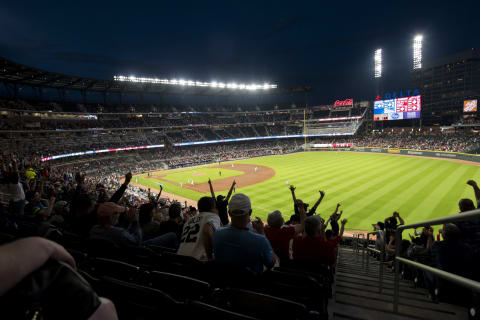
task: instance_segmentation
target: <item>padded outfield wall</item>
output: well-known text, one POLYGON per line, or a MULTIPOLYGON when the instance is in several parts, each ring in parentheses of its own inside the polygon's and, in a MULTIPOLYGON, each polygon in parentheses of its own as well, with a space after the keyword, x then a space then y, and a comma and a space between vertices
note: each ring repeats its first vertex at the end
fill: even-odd
POLYGON ((311 148, 311 150, 320 151, 345 151, 362 152, 381 153, 385 153, 405 155, 416 156, 431 157, 440 158, 455 159, 467 161, 480 162, 480 155, 474 154, 463 153, 455 152, 431 151, 424 150, 404 149, 390 148, 368 147, 352 147, 348 148, 311 148))

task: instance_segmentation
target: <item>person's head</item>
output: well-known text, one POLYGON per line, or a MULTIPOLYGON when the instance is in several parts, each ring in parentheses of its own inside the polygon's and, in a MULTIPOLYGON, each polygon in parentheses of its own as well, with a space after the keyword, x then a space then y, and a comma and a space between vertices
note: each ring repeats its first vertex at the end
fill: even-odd
POLYGON ((472 200, 467 198, 465 198, 460 200, 458 205, 459 205, 460 212, 464 212, 468 211, 475 210, 475 206, 472 200))
MULTIPOLYGON (((298 206, 296 205, 294 205, 294 210, 295 214, 299 215, 298 206)), ((303 204, 305 211, 306 213, 307 211, 307 209, 309 205, 308 203, 303 203, 303 204)), ((302 201, 299 199, 297 199, 298 202, 298 200, 302 201)))
POLYGON ((118 205, 112 202, 106 202, 99 205, 97 212, 99 224, 105 227, 109 227, 114 225, 118 223, 119 214, 124 211, 124 207, 118 205))
POLYGON ((300 215, 298 214, 295 214, 291 215, 289 220, 289 224, 292 225, 300 224, 300 215))
POLYGON ((442 231, 442 235, 444 240, 459 240, 461 237, 461 232, 459 228, 454 224, 452 223, 447 223, 449 224, 444 224, 442 231))
POLYGON ((199 199, 198 204, 198 209, 200 213, 205 212, 218 213, 218 212, 215 205, 215 200, 211 197, 203 197, 199 199))
POLYGON ((319 216, 313 215, 314 216, 310 216, 305 219, 305 232, 308 236, 313 237, 319 234, 321 229, 321 221, 319 216))
POLYGON ((144 203, 146 204, 142 204, 139 208, 139 223, 142 225, 151 222, 153 218, 153 214, 155 207, 156 206, 152 203, 144 203))
POLYGON ((228 212, 231 218, 232 225, 244 228, 247 226, 250 221, 250 217, 252 212, 250 199, 245 195, 241 193, 236 193, 231 199, 228 205, 228 212))
POLYGON ((281 228, 284 223, 284 220, 282 215, 280 211, 278 210, 276 210, 274 211, 268 215, 267 222, 269 227, 276 228, 281 228))
POLYGON ((329 229, 330 230, 325 231, 325 235, 326 239, 334 238, 333 237, 333 231, 329 229))
POLYGON ((168 210, 168 214, 169 220, 176 221, 177 221, 180 219, 181 219, 182 208, 180 203, 178 202, 176 202, 171 204, 168 210))

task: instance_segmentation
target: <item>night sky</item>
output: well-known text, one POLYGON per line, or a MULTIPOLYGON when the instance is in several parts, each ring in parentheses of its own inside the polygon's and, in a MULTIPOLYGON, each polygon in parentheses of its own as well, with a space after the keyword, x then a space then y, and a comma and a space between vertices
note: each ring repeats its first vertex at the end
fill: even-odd
POLYGON ((310 85, 314 90, 310 98, 310 104, 327 104, 336 99, 353 98, 357 100, 374 99, 373 52, 378 46, 384 49, 384 87, 386 91, 409 88, 413 37, 418 33, 424 34, 424 61, 475 47, 480 49, 480 1, 303 1, 179 1, 12 1, 0 3, 0 55, 16 62, 60 73, 106 79, 118 74, 203 81, 244 82, 271 82, 283 87, 310 85))

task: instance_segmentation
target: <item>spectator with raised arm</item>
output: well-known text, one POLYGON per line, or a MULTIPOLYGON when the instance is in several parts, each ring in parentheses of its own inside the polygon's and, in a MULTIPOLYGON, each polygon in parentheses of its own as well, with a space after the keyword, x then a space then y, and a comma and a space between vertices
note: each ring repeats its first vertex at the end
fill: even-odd
POLYGON ((284 220, 280 211, 276 210, 268 215, 267 221, 268 225, 264 228, 264 232, 271 245, 273 250, 280 260, 289 259, 289 253, 290 241, 296 236, 304 231, 306 215, 302 201, 297 199, 297 204, 300 217, 300 224, 292 225, 290 226, 284 225, 284 220))
MULTIPOLYGON (((479 217, 464 221, 458 221, 454 224, 460 229, 462 241, 466 244, 469 245, 472 251, 472 255, 475 259, 474 263, 477 268, 480 268, 480 218, 479 217)), ((461 199, 459 202, 460 215, 463 212, 467 212, 476 209, 474 204, 471 199, 461 199)), ((474 180, 470 180, 466 183, 473 188, 474 193, 477 204, 478 209, 480 205, 480 189, 477 184, 474 180)), ((475 275, 475 279, 480 280, 480 276, 478 273, 475 275)))
POLYGON ((385 238, 386 243, 389 243, 390 239, 391 236, 395 234, 395 231, 399 225, 404 225, 404 221, 403 219, 397 211, 395 211, 392 216, 388 217, 384 220, 386 237, 385 238))
POLYGON ((227 207, 231 196, 236 184, 235 180, 233 181, 226 198, 222 195, 219 195, 215 198, 215 194, 214 192, 212 183, 210 179, 209 178, 208 182, 210 189, 211 194, 213 199, 217 199, 216 200, 216 207, 223 227, 229 224, 227 207))
POLYGON ((187 220, 183 227, 183 230, 180 241, 180 245, 177 254, 191 256, 201 261, 205 261, 212 260, 213 256, 213 244, 212 246, 214 232, 220 228, 220 219, 215 204, 215 199, 212 197, 202 197, 198 202, 198 208, 200 213, 187 220))
MULTIPOLYGON (((312 208, 307 212, 307 209, 309 205, 307 203, 303 203, 307 218, 309 216, 315 215, 316 211, 316 210, 326 194, 322 191, 319 191, 320 195, 318 199, 312 208)), ((292 185, 291 184, 290 189, 294 203, 294 211, 296 215, 299 215, 298 206, 296 205, 297 201, 295 193, 296 188, 292 185)))

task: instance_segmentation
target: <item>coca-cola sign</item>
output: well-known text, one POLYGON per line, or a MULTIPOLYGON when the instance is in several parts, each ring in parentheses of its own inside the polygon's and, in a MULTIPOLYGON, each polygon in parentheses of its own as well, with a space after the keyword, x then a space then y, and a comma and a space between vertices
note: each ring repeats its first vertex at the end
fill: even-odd
POLYGON ((335 107, 342 106, 352 106, 353 104, 353 99, 346 99, 344 100, 337 100, 335 101, 333 106, 335 107))

